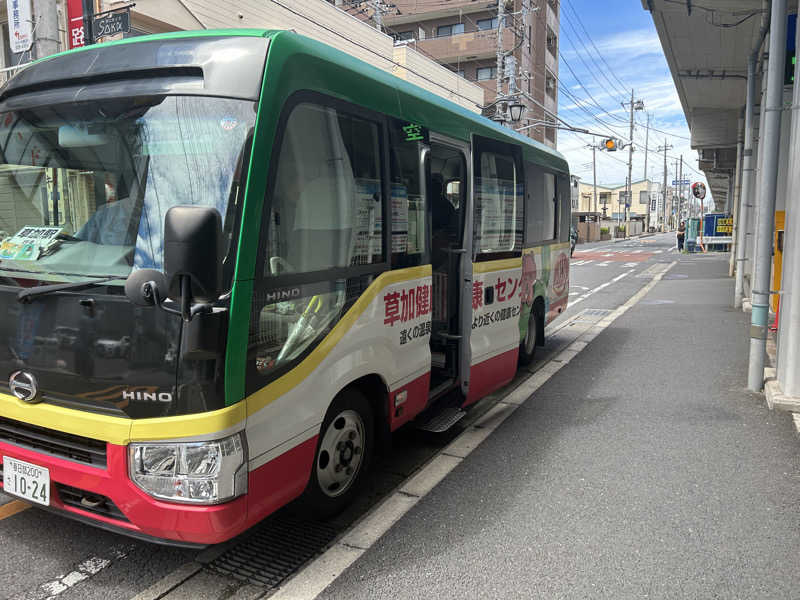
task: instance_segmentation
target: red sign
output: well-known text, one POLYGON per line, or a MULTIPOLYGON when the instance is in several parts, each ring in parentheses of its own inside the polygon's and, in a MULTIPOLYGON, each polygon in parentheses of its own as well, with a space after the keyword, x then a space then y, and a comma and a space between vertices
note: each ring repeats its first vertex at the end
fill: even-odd
POLYGON ((83 8, 83 0, 68 0, 68 25, 69 49, 85 46, 84 35, 83 8))

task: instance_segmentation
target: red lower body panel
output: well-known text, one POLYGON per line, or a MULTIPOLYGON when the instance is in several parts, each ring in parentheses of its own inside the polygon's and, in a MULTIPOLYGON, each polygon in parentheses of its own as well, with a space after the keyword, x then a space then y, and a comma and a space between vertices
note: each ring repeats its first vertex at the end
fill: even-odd
POLYGON ((470 374, 469 391, 464 406, 472 404, 488 394, 511 381, 517 370, 519 347, 513 349, 471 366, 470 374))
POLYGON ((420 412, 426 408, 429 399, 430 383, 430 371, 422 376, 397 389, 389 394, 389 405, 388 410, 390 426, 392 432, 402 425, 416 417, 420 412), (404 391, 407 393, 406 401, 396 408, 395 406, 396 395, 404 391))
POLYGON ((107 468, 99 468, 67 460, 0 442, 0 462, 5 455, 49 469, 51 485, 51 507, 118 529, 141 535, 188 544, 212 544, 225 541, 243 531, 300 494, 307 484, 317 441, 317 435, 249 473, 248 494, 219 505, 201 506, 164 502, 148 496, 128 478, 127 447, 107 444, 107 468), (59 494, 59 483, 110 499, 125 516, 127 520, 108 517, 65 504, 59 494))

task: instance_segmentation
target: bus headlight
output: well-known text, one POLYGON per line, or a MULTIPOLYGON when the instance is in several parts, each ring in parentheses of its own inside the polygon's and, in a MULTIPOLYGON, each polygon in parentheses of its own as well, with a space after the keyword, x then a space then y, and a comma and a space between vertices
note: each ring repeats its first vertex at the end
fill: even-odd
POLYGON ((132 443, 129 447, 129 471, 131 480, 146 493, 157 498, 177 502, 200 504, 215 504, 227 501, 247 492, 247 454, 243 434, 238 433, 229 437, 208 442, 170 443, 155 442, 149 443, 132 443))

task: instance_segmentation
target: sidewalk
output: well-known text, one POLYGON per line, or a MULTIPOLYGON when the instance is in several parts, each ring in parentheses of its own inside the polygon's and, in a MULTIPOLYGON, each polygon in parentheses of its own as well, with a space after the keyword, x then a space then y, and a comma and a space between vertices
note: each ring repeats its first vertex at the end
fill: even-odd
POLYGON ((767 410, 762 396, 746 392, 749 317, 730 306, 733 290, 725 256, 682 256, 666 277, 554 375, 471 454, 325 590, 320 598, 440 598, 795 598, 800 596, 800 518, 800 447, 789 415, 767 410))

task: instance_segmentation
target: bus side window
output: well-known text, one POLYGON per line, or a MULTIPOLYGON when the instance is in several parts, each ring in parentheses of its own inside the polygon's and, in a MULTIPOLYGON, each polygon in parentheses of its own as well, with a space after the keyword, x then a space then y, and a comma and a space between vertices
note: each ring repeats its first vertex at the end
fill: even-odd
POLYGON ((420 156, 422 149, 428 138, 428 131, 415 125, 393 120, 390 124, 390 161, 392 232, 391 268, 401 268, 417 266, 429 262, 427 224, 428 205, 426 191, 422 183, 420 156))
POLYGON ((523 241, 524 204, 523 199, 523 183, 518 163, 511 152, 479 151, 476 162, 474 235, 476 253, 486 259, 491 258, 484 255, 515 253, 521 252, 523 241))
POLYGON ((526 217, 527 223, 525 244, 529 245, 556 239, 559 231, 558 222, 562 212, 558 207, 559 200, 556 191, 556 182, 554 174, 546 172, 540 167, 532 163, 526 163, 525 167, 527 187, 526 196, 526 217))

